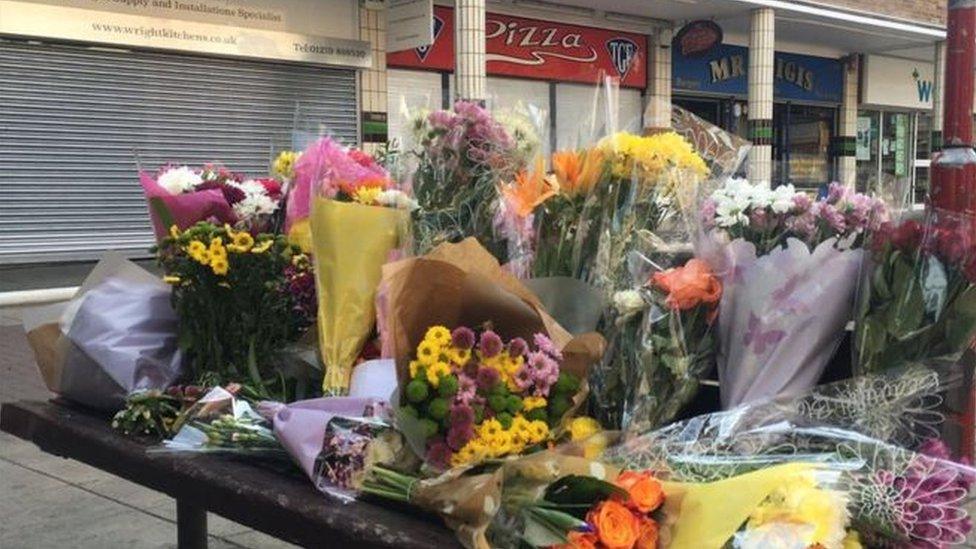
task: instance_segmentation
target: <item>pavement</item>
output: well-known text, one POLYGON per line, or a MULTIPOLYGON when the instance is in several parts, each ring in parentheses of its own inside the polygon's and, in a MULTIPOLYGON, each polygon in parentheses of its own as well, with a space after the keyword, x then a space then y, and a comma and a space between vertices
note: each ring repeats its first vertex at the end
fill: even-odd
MULTIPOLYGON (((164 494, 147 489, 76 461, 45 454, 32 444, 0 432, 0 549, 39 548, 107 549, 122 548, 176 548, 176 516, 175 501, 164 494)), ((0 309, 0 403, 15 400, 45 400, 51 396, 41 381, 21 326, 19 310, 0 309)), ((296 547, 211 513, 208 518, 210 548, 237 548, 274 549, 296 547)))

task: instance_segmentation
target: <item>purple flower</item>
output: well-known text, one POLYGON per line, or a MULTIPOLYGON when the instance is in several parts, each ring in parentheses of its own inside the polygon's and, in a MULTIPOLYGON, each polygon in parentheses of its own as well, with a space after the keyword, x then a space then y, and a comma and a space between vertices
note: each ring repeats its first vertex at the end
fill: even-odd
POLYGON ((533 370, 529 363, 524 363, 519 368, 514 375, 513 380, 516 386, 522 391, 526 390, 533 385, 533 370))
POLYGON ((753 209, 749 215, 750 219, 750 225, 757 229, 762 230, 766 228, 769 221, 768 211, 764 209, 753 209))
POLYGON ((831 229, 838 233, 843 233, 846 229, 846 224, 844 216, 835 206, 829 203, 824 203, 820 209, 820 216, 827 224, 831 229))
POLYGON ((927 456, 938 459, 945 460, 951 459, 951 455, 949 447, 942 439, 936 438, 929 438, 922 443, 918 449, 918 452, 927 456))
POLYGON ((531 376, 531 380, 534 387, 533 393, 537 396, 547 396, 551 387, 558 379, 559 371, 559 364, 549 356, 541 352, 537 352, 530 355, 527 364, 531 376))
POLYGON ((450 447, 442 440, 437 440, 428 445, 426 461, 438 469, 446 469, 450 464, 451 458, 453 453, 450 447))
POLYGON ((524 356, 528 351, 528 346, 526 341, 522 338, 516 337, 509 342, 508 347, 509 356, 513 357, 524 356))
POLYGON ((809 210, 813 204, 812 198, 806 193, 797 193, 793 198, 794 206, 795 210, 800 213, 805 212, 809 210))
POLYGON ((490 330, 487 330, 481 334, 479 345, 482 355, 487 358, 493 357, 499 354, 503 348, 503 344, 501 338, 494 332, 490 330))
POLYGON ((458 426, 452 426, 447 436, 447 445, 455 451, 457 451, 464 447, 475 435, 473 425, 458 426))
POLYGON ((455 396, 455 402, 462 405, 469 406, 473 405, 476 395, 477 385, 474 378, 464 373, 458 375, 458 391, 455 396))
POLYGON ((451 334, 452 340, 452 346, 463 349, 472 349, 475 343, 475 332, 469 328, 461 326, 455 329, 451 334))
POLYGON ((488 391, 494 387, 498 382, 500 377, 498 371, 492 368, 487 367, 483 367, 478 370, 476 381, 478 388, 484 391, 488 391))
POLYGON ((551 340, 545 335, 541 333, 537 333, 533 336, 536 347, 541 351, 547 354, 557 360, 562 360, 562 354, 555 346, 551 340))
POLYGON ((473 410, 470 406, 463 404, 456 404, 451 408, 450 415, 452 425, 459 426, 473 426, 475 416, 473 410))
POLYGON ((831 182, 828 187, 828 191, 826 201, 831 204, 836 204, 846 198, 848 193, 848 188, 838 182, 831 182))

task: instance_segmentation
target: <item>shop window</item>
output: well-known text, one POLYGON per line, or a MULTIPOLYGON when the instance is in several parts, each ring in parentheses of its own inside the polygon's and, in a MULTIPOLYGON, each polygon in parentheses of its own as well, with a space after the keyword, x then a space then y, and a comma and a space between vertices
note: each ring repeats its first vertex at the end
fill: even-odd
POLYGON ((785 104, 776 104, 774 108, 774 145, 773 155, 774 161, 773 180, 778 184, 790 183, 800 188, 811 190, 819 190, 832 180, 832 168, 830 152, 836 109, 831 107, 820 107, 785 104))
POLYGON ((886 189, 908 189, 911 183, 914 161, 912 147, 913 134, 912 129, 912 115, 908 113, 896 112, 886 112, 882 115, 881 138, 880 147, 881 185, 886 189))
POLYGON ((547 157, 550 150, 549 134, 550 116, 549 83, 545 82, 493 77, 488 77, 487 82, 488 99, 487 103, 490 110, 501 118, 509 118, 511 123, 524 124, 532 131, 534 131, 539 142, 539 152, 547 157))
POLYGON ((444 94, 442 88, 442 74, 434 72, 401 70, 387 70, 388 98, 388 135, 390 140, 396 140, 400 149, 412 146, 413 140, 410 127, 413 119, 421 113, 441 108, 444 94))
POLYGON ((856 188, 862 192, 876 190, 878 186, 879 174, 878 157, 880 133, 880 113, 876 111, 860 111, 858 115, 856 135, 856 188))

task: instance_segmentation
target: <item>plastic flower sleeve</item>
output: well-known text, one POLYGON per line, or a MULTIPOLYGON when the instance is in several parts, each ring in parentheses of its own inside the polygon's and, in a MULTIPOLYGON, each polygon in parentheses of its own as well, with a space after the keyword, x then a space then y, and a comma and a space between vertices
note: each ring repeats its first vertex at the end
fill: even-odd
POLYGON ((177 318, 170 303, 170 290, 168 286, 149 273, 115 253, 109 253, 95 266, 76 295, 61 312, 58 329, 52 323, 42 332, 37 329, 27 335, 36 355, 45 359, 38 361, 47 380, 56 385, 51 387, 65 397, 88 406, 108 410, 120 410, 127 396, 137 391, 166 388, 181 375, 182 356, 177 343, 177 318))
POLYGON ((212 389, 180 416, 174 428, 176 432, 172 439, 164 441, 162 447, 152 448, 150 452, 220 452, 256 455, 278 458, 286 456, 284 449, 273 433, 271 422, 252 408, 250 404, 227 389, 217 387, 212 389))
POLYGON ((876 372, 899 367, 910 361, 931 359, 958 360, 976 337, 976 216, 939 210, 929 210, 921 221, 907 219, 897 224, 887 224, 871 235, 870 250, 857 306, 853 344, 855 369, 860 372, 876 372))
POLYGON ((198 222, 213 218, 222 223, 236 223, 238 218, 222 193, 219 189, 209 189, 177 195, 171 193, 158 184, 155 178, 148 173, 140 171, 139 176, 148 207, 156 239, 160 241, 169 234, 171 227, 175 225, 178 229, 183 230, 198 222))
POLYGON ((826 386, 801 397, 755 403, 724 412, 697 417, 631 438, 606 453, 608 461, 625 467, 650 468, 675 481, 710 483, 788 463, 812 463, 824 470, 839 473, 839 487, 845 492, 852 525, 869 545, 903 544, 914 546, 962 543, 973 536, 964 506, 976 475, 973 467, 951 461, 947 447, 939 439, 925 439, 914 452, 895 444, 900 441, 916 441, 928 431, 920 427, 939 422, 932 408, 945 387, 939 374, 922 366, 907 370, 850 380, 826 386))

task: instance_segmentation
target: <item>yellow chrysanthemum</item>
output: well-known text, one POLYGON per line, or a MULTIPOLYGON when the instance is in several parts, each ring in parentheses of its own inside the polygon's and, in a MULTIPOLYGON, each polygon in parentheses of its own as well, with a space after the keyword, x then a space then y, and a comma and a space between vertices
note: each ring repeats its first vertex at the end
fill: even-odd
POLYGON ((420 362, 416 360, 412 360, 409 364, 409 368, 410 378, 412 379, 417 377, 418 373, 423 366, 420 362))
POLYGON ((484 421, 482 423, 479 427, 478 432, 481 438, 488 440, 493 440, 497 434, 504 430, 502 424, 496 419, 492 418, 484 421))
POLYGON ((439 385, 440 379, 451 374, 451 369, 449 365, 443 362, 437 362, 427 368, 426 373, 427 379, 430 385, 436 389, 439 385))
POLYGON ((438 325, 430 327, 427 331, 424 338, 425 341, 430 341, 439 346, 442 347, 448 346, 451 342, 451 332, 446 327, 438 325))
POLYGON ((523 398, 523 411, 528 412, 539 408, 543 408, 546 406, 547 402, 544 397, 536 396, 530 396, 523 398))
POLYGON ((512 449, 512 437, 510 433, 506 431, 501 431, 494 436, 489 447, 489 450, 492 457, 496 458, 504 456, 510 453, 512 449))
POLYGON ((690 144, 681 136, 674 132, 669 132, 647 136, 640 136, 624 132, 620 132, 600 140, 597 146, 611 161, 612 176, 619 178, 635 177, 654 185, 665 172, 667 168, 690 171, 698 175, 705 175, 708 171, 707 165, 690 144))
POLYGON ((418 360, 421 364, 429 366, 437 362, 440 354, 440 348, 432 342, 425 340, 418 345, 416 355, 418 360))
POLYGON ((250 252, 254 254, 259 254, 267 252, 273 245, 275 241, 272 239, 267 239, 253 247, 250 252))
POLYGON ((193 240, 187 245, 185 249, 188 254, 192 257, 198 255, 202 252, 207 250, 207 247, 201 242, 197 240, 193 240))
POLYGON ((531 421, 528 428, 531 436, 532 443, 538 443, 547 439, 549 435, 549 429, 547 423, 541 420, 531 421))
POLYGON ((169 229, 169 233, 170 237, 174 239, 178 239, 180 235, 179 227, 175 224, 171 225, 169 229))
POLYGON ((210 263, 211 268, 214 274, 221 276, 226 275, 229 269, 229 263, 226 257, 214 257, 210 263))
POLYGON ((254 238, 246 231, 241 231, 229 235, 231 239, 232 243, 227 246, 228 250, 235 253, 246 253, 254 246, 254 238))
POLYGON ((454 347, 450 347, 445 353, 450 361, 460 366, 463 366, 469 362, 472 354, 470 349, 462 349, 454 347))
POLYGON ((586 416, 574 418, 571 422, 569 428, 572 441, 581 440, 588 438, 601 430, 601 425, 594 419, 586 416))
POLYGON ((356 190, 354 196, 352 197, 354 202, 365 205, 373 205, 377 204, 379 198, 383 191, 382 187, 361 187, 356 190))
POLYGON ((274 175, 282 179, 292 179, 294 176, 294 167, 296 162, 300 155, 300 153, 293 151, 281 151, 274 161, 272 169, 274 175))

